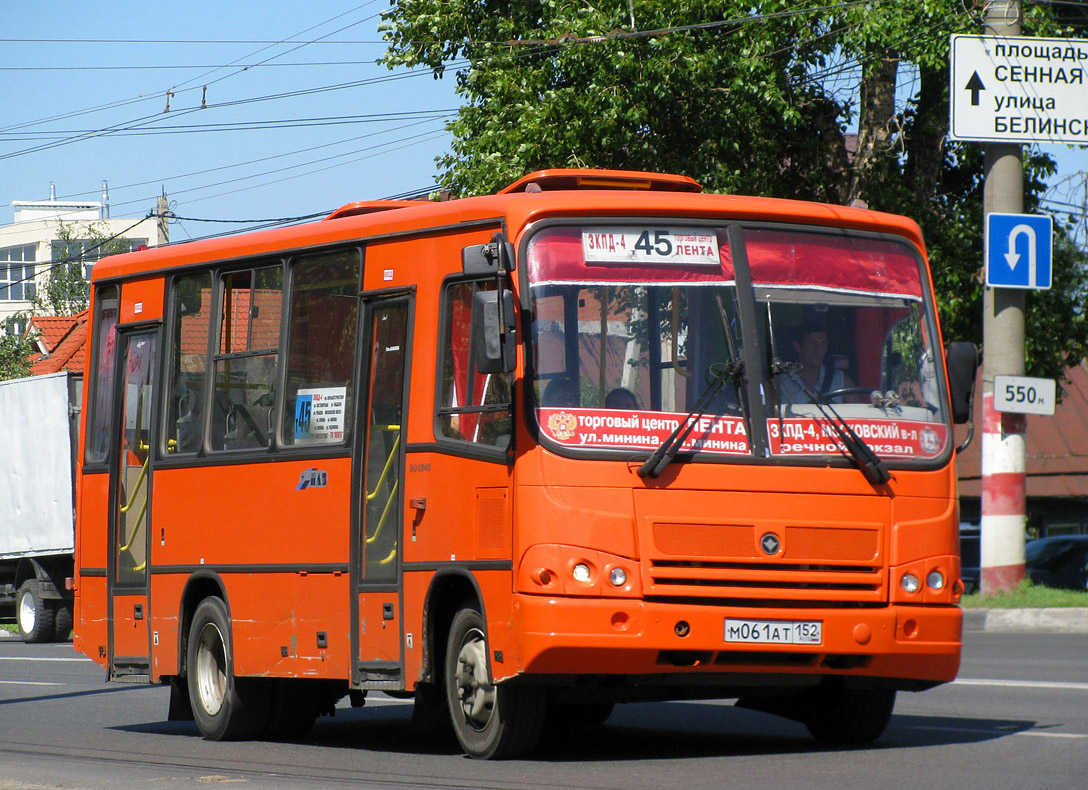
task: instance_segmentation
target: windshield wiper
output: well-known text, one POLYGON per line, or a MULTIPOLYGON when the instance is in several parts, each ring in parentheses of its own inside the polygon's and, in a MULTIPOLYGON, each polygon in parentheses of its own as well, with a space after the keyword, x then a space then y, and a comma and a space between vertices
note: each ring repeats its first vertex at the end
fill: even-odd
POLYGON ((771 372, 776 375, 784 374, 790 376, 822 414, 826 422, 830 424, 841 442, 864 476, 874 485, 882 485, 890 480, 891 475, 883 461, 872 449, 846 422, 823 395, 811 389, 797 372, 798 365, 780 362, 777 358, 771 361, 771 372))
POLYGON ((638 470, 639 477, 658 477, 671 462, 684 443, 701 416, 708 410, 711 403, 724 387, 728 380, 738 378, 744 364, 738 360, 724 364, 711 364, 709 372, 713 378, 708 386, 699 397, 691 409, 681 420, 677 426, 638 470))

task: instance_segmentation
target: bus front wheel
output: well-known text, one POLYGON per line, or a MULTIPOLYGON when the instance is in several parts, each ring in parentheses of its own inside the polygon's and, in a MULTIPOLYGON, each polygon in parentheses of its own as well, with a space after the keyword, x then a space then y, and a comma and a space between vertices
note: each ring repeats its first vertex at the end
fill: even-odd
POLYGON ((211 597, 202 601, 194 613, 190 630, 187 654, 187 683, 194 718, 202 735, 209 740, 234 740, 255 736, 267 720, 267 694, 262 694, 256 679, 238 678, 234 677, 230 622, 225 605, 219 598, 211 597))
POLYGON ((528 686, 492 683, 489 668, 486 626, 482 616, 476 609, 461 609, 452 621, 447 647, 445 666, 445 681, 447 700, 455 733, 465 753, 474 758, 495 759, 524 755, 535 749, 539 741, 545 716, 545 695, 541 689, 528 686))
POLYGON ((877 739, 884 731, 891 718, 897 691, 884 689, 840 689, 819 694, 807 704, 803 721, 810 733, 821 743, 849 746, 867 744, 877 739))

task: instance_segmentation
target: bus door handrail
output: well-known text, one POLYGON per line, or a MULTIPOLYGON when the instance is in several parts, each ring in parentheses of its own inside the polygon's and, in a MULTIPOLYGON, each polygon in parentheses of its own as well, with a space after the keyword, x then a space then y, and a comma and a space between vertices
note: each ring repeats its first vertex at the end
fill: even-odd
MULTIPOLYGON (((401 425, 397 424, 384 425, 376 424, 371 426, 370 431, 397 432, 394 441, 383 469, 372 491, 365 493, 366 502, 370 502, 376 498, 391 470, 398 450, 401 438, 401 425)), ((399 488, 399 479, 393 484, 376 526, 372 535, 366 537, 365 541, 367 545, 374 543, 380 536, 389 514, 399 488)), ((388 561, 388 556, 383 562, 388 561)))
MULTIPOLYGON (((133 450, 148 452, 142 465, 140 473, 126 504, 122 505, 119 509, 119 513, 126 514, 135 503, 136 499, 146 480, 151 459, 149 443, 136 440, 133 450)), ((148 498, 146 495, 135 522, 135 526, 126 544, 118 548, 118 553, 129 551, 139 533, 147 512, 148 498)), ((146 567, 146 559, 141 564, 133 567, 132 571, 143 571, 146 567)))

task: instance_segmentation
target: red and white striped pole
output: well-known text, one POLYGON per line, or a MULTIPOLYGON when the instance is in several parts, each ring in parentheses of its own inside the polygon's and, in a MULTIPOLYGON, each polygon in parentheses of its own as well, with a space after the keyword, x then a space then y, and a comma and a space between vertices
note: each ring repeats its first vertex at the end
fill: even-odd
POLYGON ((981 527, 981 571, 980 586, 983 595, 1016 588, 1025 575, 1024 551, 1026 524, 1026 415, 998 412, 993 407, 992 377, 988 376, 991 388, 983 393, 983 432, 981 438, 982 474, 981 527))
MULTIPOLYGON (((983 337, 983 403, 981 535, 981 591, 984 595, 1016 588, 1024 574, 1024 551, 1026 532, 1026 417, 1021 414, 1000 414, 993 409, 994 380, 997 375, 1025 375, 1025 301, 1023 292, 1016 289, 986 287, 984 292, 983 337)), ((995 213, 1023 213, 1023 171, 1020 143, 985 144, 984 215, 995 213)), ((985 35, 1012 37, 1021 35, 1021 0, 992 0, 986 6, 983 23, 985 35)))

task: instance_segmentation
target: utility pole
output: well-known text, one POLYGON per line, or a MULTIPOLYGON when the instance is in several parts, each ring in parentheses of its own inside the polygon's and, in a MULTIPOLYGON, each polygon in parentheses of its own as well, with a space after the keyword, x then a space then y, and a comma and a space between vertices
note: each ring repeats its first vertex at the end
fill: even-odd
MULTIPOLYGON (((1015 588, 1024 577, 1026 520, 1026 415, 996 412, 994 408, 994 377, 998 375, 1025 375, 1025 292, 1019 289, 985 287, 983 326, 983 430, 981 438, 982 473, 981 528, 981 592, 987 594, 1015 588)), ((1023 214, 1023 178, 1022 151, 1020 143, 986 143, 985 151, 984 216, 993 213, 1023 214)), ((984 8, 983 35, 1013 38, 1021 35, 1021 0, 990 0, 984 8)))
POLYGON ((165 245, 169 243, 169 228, 168 224, 169 204, 164 188, 161 195, 157 200, 156 206, 158 245, 165 245))

